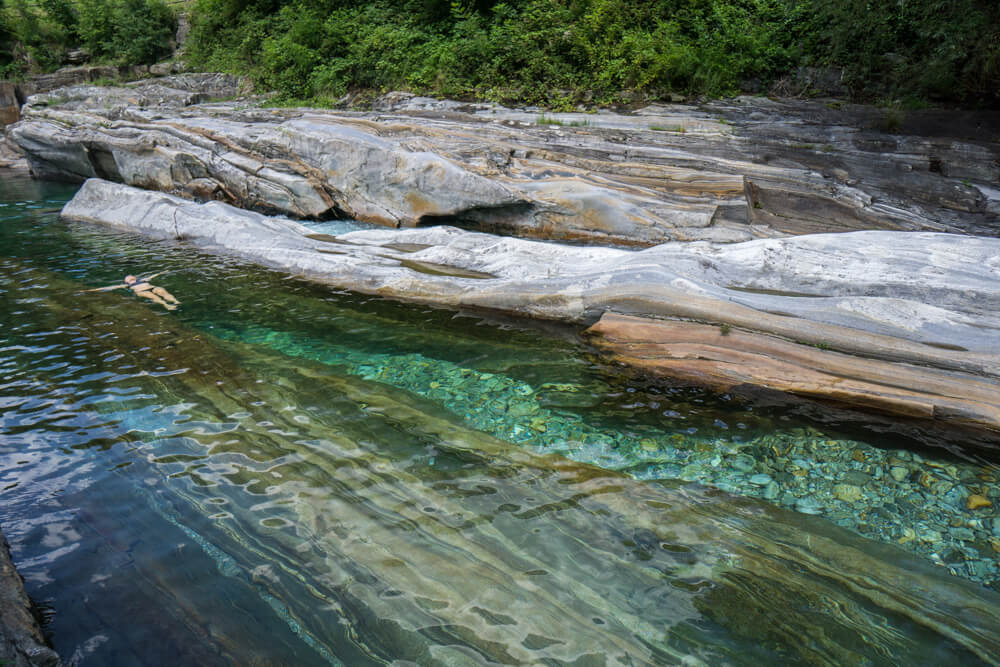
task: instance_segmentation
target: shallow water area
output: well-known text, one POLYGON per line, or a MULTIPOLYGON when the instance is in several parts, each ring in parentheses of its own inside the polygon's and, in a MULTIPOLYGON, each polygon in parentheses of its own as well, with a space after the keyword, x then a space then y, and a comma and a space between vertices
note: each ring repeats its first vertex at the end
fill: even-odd
MULTIPOLYGON (((74 188, 4 176, 0 181, 0 404, 0 520, 31 594, 49 613, 46 630, 62 657, 80 664, 676 664, 879 664, 995 661, 996 559, 1000 544, 996 467, 973 453, 901 448, 898 441, 796 418, 783 409, 693 390, 637 383, 594 361, 572 331, 404 305, 346 294, 185 247, 103 228, 61 223, 56 213, 74 188), (161 269, 170 272, 156 280, 183 303, 172 313, 123 291, 76 293, 161 269)), ((355 223, 317 223, 315 233, 340 235, 355 223)))

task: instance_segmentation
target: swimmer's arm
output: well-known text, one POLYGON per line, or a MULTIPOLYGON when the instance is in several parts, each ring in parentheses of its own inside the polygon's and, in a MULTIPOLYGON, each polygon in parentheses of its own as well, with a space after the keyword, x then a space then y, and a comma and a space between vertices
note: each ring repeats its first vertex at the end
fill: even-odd
POLYGON ((139 280, 142 281, 149 281, 158 276, 163 275, 170 272, 168 271, 170 270, 164 270, 166 271, 161 271, 145 277, 139 280))
POLYGON ((83 290, 78 291, 78 293, 94 292, 98 292, 109 291, 122 288, 126 288, 129 286, 123 283, 116 285, 99 288, 83 290))

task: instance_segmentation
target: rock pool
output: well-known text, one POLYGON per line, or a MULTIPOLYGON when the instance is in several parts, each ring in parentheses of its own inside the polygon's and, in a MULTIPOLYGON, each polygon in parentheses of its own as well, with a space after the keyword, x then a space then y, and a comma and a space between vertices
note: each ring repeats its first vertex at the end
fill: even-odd
MULTIPOLYGON (((46 629, 60 655, 76 664, 605 664, 883 664, 1000 661, 1000 490, 996 464, 953 440, 900 439, 884 421, 843 423, 824 413, 631 379, 594 359, 572 330, 409 306, 341 293, 177 244, 57 220, 73 188, 5 177, 0 184, 0 402, 0 520, 30 593, 46 613, 46 629), (171 270, 159 281, 184 302, 173 314, 119 292, 77 295, 80 289, 115 283, 125 272, 171 270)), ((347 227, 326 223, 317 233, 340 233, 347 227)))

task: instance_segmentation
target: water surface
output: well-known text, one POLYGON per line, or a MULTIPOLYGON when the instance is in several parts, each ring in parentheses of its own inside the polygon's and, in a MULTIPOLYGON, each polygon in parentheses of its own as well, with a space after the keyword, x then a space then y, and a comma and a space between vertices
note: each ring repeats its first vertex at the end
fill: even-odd
POLYGON ((59 654, 80 664, 715 664, 894 664, 995 659, 996 508, 967 509, 969 495, 997 498, 995 466, 971 452, 903 448, 873 427, 850 439, 845 428, 794 416, 782 408, 630 379, 590 358, 572 330, 485 319, 478 315, 414 307, 346 294, 179 245, 58 220, 56 213, 74 190, 5 176, 0 183, 0 519, 31 594, 49 614, 46 627, 59 654), (117 283, 124 274, 169 270, 159 281, 183 302, 172 313, 123 292, 77 294, 80 289, 117 283))

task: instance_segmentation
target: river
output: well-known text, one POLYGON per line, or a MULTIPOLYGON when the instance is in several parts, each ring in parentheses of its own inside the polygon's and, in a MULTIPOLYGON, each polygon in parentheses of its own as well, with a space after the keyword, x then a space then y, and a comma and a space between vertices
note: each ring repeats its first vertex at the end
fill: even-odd
MULTIPOLYGON (((882 424, 839 423, 809 410, 638 380, 598 361, 570 329, 411 306, 344 293, 183 246, 57 219, 75 188, 5 175, 0 183, 0 520, 30 594, 46 614, 45 630, 63 659, 79 665, 186 664, 442 664, 884 664, 994 661, 1000 521, 989 498, 998 499, 997 465, 959 447, 934 448, 888 436, 882 424), (124 274, 170 271, 156 280, 182 301, 173 312, 124 292, 82 293, 78 290, 118 283, 124 274), (949 618, 955 609, 985 610, 968 618, 949 618)), ((354 223, 326 223, 318 231, 336 233, 354 223)))

